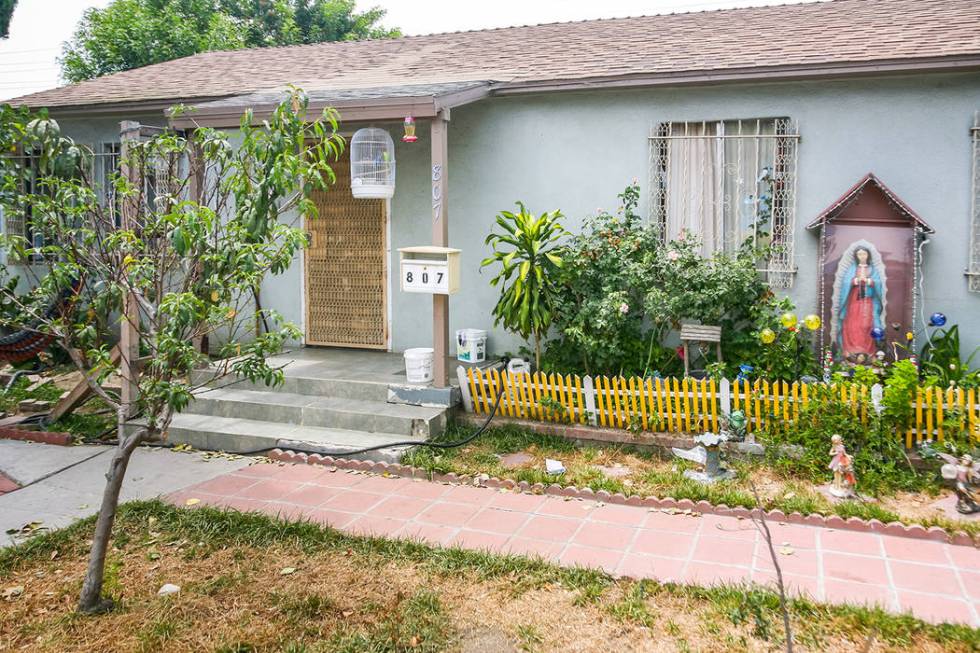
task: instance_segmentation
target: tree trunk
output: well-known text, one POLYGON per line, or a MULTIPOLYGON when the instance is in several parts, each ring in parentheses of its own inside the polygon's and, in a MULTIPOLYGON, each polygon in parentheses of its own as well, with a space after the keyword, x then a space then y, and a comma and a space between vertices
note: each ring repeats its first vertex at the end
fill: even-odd
POLYGON ((536 332, 534 333, 535 347, 535 371, 541 371, 540 356, 540 335, 536 332))
POLYGON ((105 612, 112 609, 113 603, 111 599, 102 597, 105 561, 115 519, 122 485, 132 453, 146 435, 146 430, 142 429, 128 438, 122 436, 123 428, 120 423, 119 434, 119 443, 110 463, 109 469, 105 476, 107 480, 99 513, 97 519, 86 573, 79 598, 78 610, 83 613, 94 613, 105 612))

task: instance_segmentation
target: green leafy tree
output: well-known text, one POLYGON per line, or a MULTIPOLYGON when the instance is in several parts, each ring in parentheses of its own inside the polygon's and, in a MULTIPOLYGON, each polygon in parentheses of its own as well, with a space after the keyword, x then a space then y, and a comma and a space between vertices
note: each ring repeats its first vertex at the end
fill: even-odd
POLYGON ((309 191, 326 187, 334 178, 329 163, 342 148, 334 112, 306 116, 307 97, 296 91, 261 126, 253 127, 251 115, 242 116, 237 147, 225 133, 209 129, 196 130, 189 136, 168 130, 144 140, 126 140, 122 172, 110 180, 122 210, 122 226, 117 228, 116 203, 99 201, 101 188, 90 178, 91 152, 62 134, 57 123, 44 114, 0 105, 0 152, 19 147, 38 154, 30 166, 16 156, 0 157, 0 202, 10 224, 23 221, 32 237, 5 233, 0 242, 8 256, 19 260, 44 258, 46 266, 25 266, 34 288, 24 295, 0 283, 0 299, 6 306, 3 326, 49 333, 84 375, 91 389, 117 412, 118 440, 110 465, 78 608, 85 613, 107 609, 112 603, 101 595, 106 555, 124 476, 133 451, 142 443, 163 440, 173 417, 194 399, 190 371, 210 361, 194 343, 205 337, 221 343, 216 376, 234 375, 272 385, 282 382, 283 372, 270 366, 266 357, 280 350, 285 339, 298 337, 298 330, 274 312, 256 309, 251 292, 268 275, 284 271, 307 240, 304 232, 280 217, 297 212, 316 215, 309 191), (142 346, 140 371, 129 374, 123 365, 124 383, 136 392, 115 394, 102 387, 102 381, 117 368, 110 358, 120 330, 136 333, 142 346), (258 320, 273 326, 257 337, 253 330, 258 320))
POLYGON ((9 28, 13 13, 17 4, 17 0, 0 0, 0 38, 7 38, 9 35, 9 28))
POLYGON ((500 298, 494 308, 495 326, 501 324, 526 340, 534 338, 536 366, 540 369, 541 340, 550 327, 554 316, 555 292, 555 278, 564 261, 557 253, 558 242, 565 233, 560 221, 563 215, 557 210, 536 216, 529 212, 523 204, 518 202, 519 212, 502 211, 496 218, 496 223, 505 233, 491 233, 486 239, 486 244, 493 246, 493 254, 481 262, 482 268, 499 262, 501 270, 491 281, 492 286, 502 285, 500 298))
POLYGON ((378 8, 357 12, 354 0, 116 0, 103 9, 94 8, 86 11, 71 40, 64 44, 60 62, 64 79, 75 82, 208 51, 398 36, 400 31, 378 26, 385 12, 378 8))

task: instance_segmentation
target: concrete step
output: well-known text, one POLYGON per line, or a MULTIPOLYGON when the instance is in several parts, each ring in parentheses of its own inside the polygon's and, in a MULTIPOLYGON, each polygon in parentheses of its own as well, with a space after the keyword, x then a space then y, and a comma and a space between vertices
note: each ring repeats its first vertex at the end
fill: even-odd
POLYGON ((304 394, 237 389, 233 387, 200 391, 184 412, 190 414, 260 421, 284 426, 291 425, 338 429, 361 432, 397 434, 401 437, 423 439, 439 435, 446 426, 446 408, 394 404, 381 401, 355 399, 327 396, 313 396, 304 394))
MULTIPOLYGON (((401 434, 385 433, 371 433, 351 430, 273 423, 267 421, 182 413, 175 416, 168 431, 167 444, 189 444, 198 449, 223 451, 231 453, 242 453, 276 447, 285 449, 294 448, 326 454, 337 454, 363 448, 391 444, 395 442, 410 439, 401 434)), ((406 446, 392 447, 386 446, 381 449, 354 455, 353 458, 394 463, 411 447, 406 446)), ((135 428, 139 421, 135 421, 130 428, 135 428)))
POLYGON ((191 382, 195 385, 207 385, 212 387, 281 393, 297 394, 320 397, 324 396, 369 401, 388 401, 388 386, 387 382, 318 377, 287 371, 283 383, 274 387, 267 386, 260 382, 253 382, 230 375, 215 379, 214 369, 202 369, 191 372, 191 382))

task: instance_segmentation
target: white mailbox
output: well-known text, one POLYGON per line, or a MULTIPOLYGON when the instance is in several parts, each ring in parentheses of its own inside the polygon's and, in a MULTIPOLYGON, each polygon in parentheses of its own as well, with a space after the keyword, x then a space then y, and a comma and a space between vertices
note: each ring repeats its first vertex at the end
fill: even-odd
POLYGON ((432 246, 399 247, 401 288, 405 292, 436 294, 453 294, 459 290, 459 258, 461 250, 452 248, 432 246))

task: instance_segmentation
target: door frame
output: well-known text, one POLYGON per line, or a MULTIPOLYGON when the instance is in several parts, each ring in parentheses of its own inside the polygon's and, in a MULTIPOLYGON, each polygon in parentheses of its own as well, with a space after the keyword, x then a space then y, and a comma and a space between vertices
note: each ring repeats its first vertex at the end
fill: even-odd
MULTIPOLYGON (((359 345, 348 343, 308 343, 309 323, 309 297, 307 292, 308 270, 308 248, 304 248, 300 258, 300 294, 302 310, 302 317, 301 328, 303 334, 302 341, 302 347, 338 347, 390 352, 392 344, 392 331, 391 327, 393 315, 392 303, 390 298, 392 237, 391 228, 391 214, 392 202, 390 198, 385 200, 384 208, 383 281, 382 297, 384 320, 384 343, 378 346, 370 345, 359 345)), ((308 216, 303 212, 300 216, 300 225, 304 232, 311 233, 307 227, 308 223, 308 216)), ((341 134, 349 144, 353 132, 342 132, 341 134)), ((345 147, 344 154, 349 157, 349 147, 345 147)))

